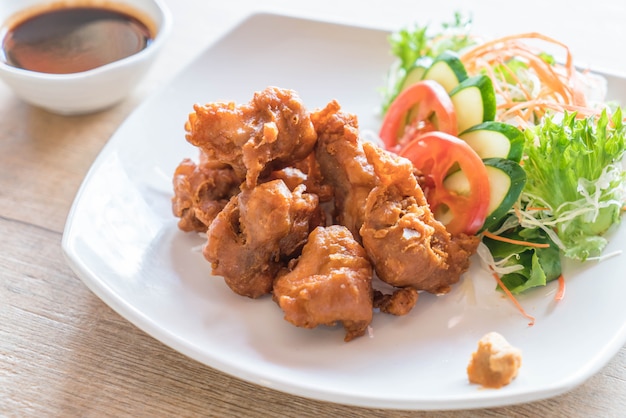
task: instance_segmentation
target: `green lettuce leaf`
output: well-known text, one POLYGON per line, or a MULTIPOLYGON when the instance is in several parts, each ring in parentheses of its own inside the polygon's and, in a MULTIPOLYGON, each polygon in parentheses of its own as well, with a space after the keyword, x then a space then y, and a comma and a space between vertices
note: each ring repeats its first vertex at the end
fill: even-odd
POLYGON ((583 260, 600 255, 607 243, 604 235, 610 227, 620 222, 620 216, 625 202, 626 176, 622 162, 626 148, 626 129, 623 123, 621 109, 617 108, 611 119, 605 111, 598 117, 577 118, 575 113, 566 113, 561 120, 550 116, 545 117, 539 125, 525 130, 526 145, 523 164, 528 180, 521 197, 532 207, 543 207, 547 211, 537 211, 539 221, 547 227, 554 228, 566 257, 583 260))
POLYGON ((549 248, 537 248, 520 245, 512 244, 483 237, 483 242, 489 249, 495 260, 507 260, 501 267, 520 265, 522 269, 501 276, 501 281, 511 293, 518 294, 534 287, 544 286, 549 282, 558 278, 561 274, 561 261, 559 249, 541 229, 524 229, 518 228, 501 235, 511 239, 529 242, 549 244, 549 248))

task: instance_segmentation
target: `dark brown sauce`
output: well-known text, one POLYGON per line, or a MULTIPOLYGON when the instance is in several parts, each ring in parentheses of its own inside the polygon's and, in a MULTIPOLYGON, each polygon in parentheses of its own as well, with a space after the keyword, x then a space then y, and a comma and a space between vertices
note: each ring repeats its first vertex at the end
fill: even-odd
POLYGON ((2 59, 9 65, 23 69, 45 73, 63 74, 87 71, 130 56, 139 52, 148 46, 153 38, 153 34, 146 24, 136 17, 123 12, 102 7, 66 7, 39 12, 9 28, 2 42, 2 59))

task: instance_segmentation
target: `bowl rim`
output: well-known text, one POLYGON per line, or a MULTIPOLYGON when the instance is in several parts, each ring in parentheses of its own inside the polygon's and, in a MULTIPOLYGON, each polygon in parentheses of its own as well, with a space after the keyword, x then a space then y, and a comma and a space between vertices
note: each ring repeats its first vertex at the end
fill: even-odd
POLYGON ((0 72, 7 73, 17 76, 42 80, 73 80, 77 79, 95 77, 103 73, 109 72, 121 67, 125 67, 144 60, 155 54, 162 46, 170 35, 173 25, 173 18, 170 10, 163 0, 150 0, 154 3, 161 14, 161 21, 156 35, 152 41, 142 50, 129 56, 85 71, 61 74, 39 72, 12 66, 1 60, 0 61, 0 72))

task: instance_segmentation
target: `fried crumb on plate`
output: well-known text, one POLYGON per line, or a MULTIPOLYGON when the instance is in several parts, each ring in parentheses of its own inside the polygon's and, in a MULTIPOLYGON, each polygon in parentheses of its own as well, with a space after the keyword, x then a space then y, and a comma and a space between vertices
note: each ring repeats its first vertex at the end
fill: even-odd
POLYGON ((483 388, 490 388, 497 389, 507 385, 517 376, 522 360, 521 351, 517 348, 513 347, 502 335, 496 332, 489 332, 479 340, 477 350, 473 353, 469 364, 467 368, 467 372, 470 383, 480 384, 483 388))

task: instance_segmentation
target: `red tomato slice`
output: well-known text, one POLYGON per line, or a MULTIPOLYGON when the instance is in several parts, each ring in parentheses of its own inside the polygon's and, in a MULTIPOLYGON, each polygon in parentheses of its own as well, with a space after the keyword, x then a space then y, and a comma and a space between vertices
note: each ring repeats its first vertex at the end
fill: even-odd
POLYGON ((383 121, 379 135, 388 150, 396 152, 403 146, 422 133, 433 131, 441 131, 457 136, 457 124, 454 106, 445 88, 435 81, 431 80, 423 80, 402 91, 391 104, 383 121))
POLYGON ((424 190, 431 209, 435 214, 442 204, 450 211, 452 218, 445 226, 451 234, 464 233, 472 235, 477 233, 483 225, 486 218, 490 199, 490 186, 487 170, 481 159, 471 147, 464 141, 452 135, 441 132, 428 132, 414 139, 401 149, 399 154, 412 161, 415 167, 423 173, 429 184, 424 190), (463 171, 469 182, 470 193, 466 196, 444 188, 444 181, 451 168, 457 165, 463 171))

